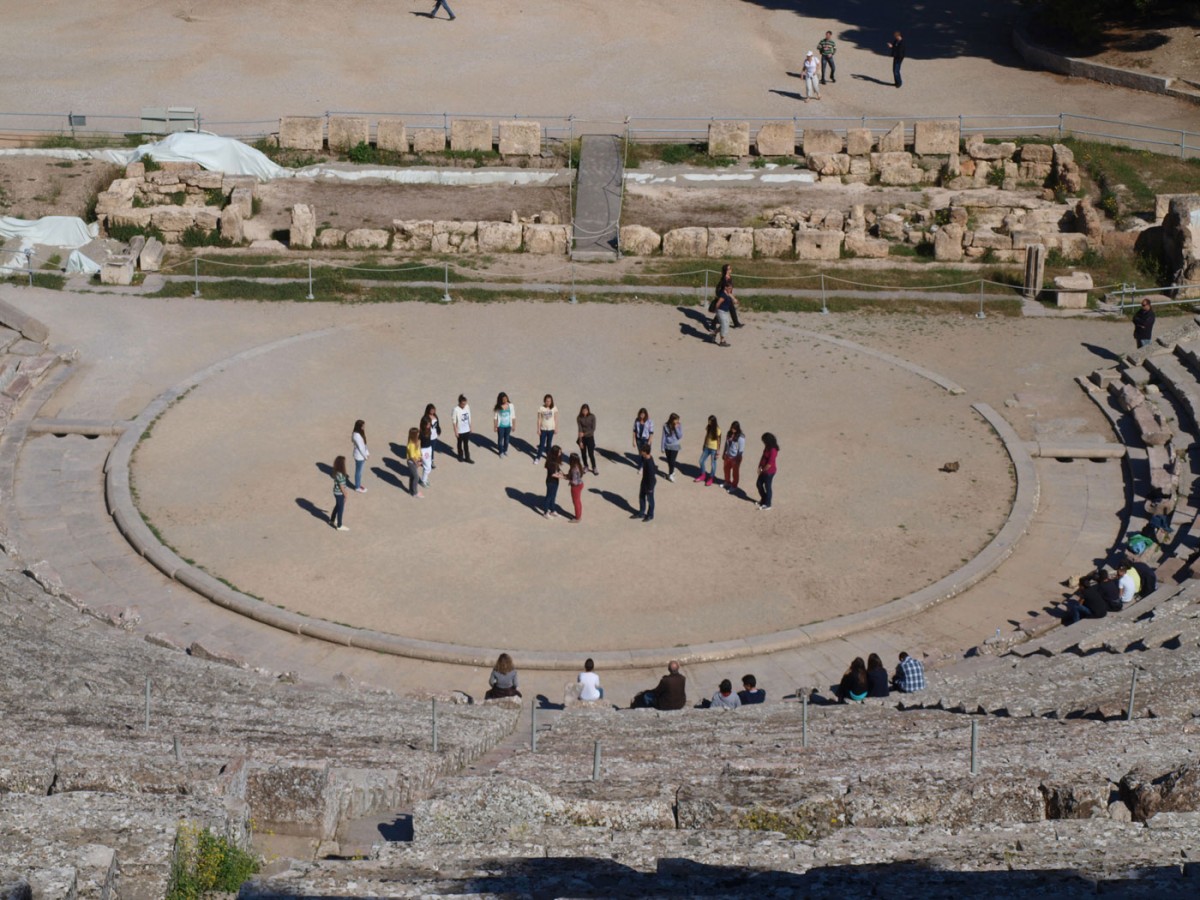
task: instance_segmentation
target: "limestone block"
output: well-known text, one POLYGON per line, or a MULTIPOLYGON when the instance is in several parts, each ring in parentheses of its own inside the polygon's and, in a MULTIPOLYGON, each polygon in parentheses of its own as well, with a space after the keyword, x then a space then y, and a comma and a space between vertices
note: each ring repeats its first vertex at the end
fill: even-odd
POLYGON ((201 171, 202 167, 197 162, 191 161, 158 161, 161 168, 160 174, 173 174, 181 180, 183 176, 193 173, 201 171))
POLYGON ((492 124, 490 120, 468 119, 458 119, 451 122, 450 144, 451 150, 460 152, 481 151, 486 152, 492 150, 492 124))
POLYGON ((414 154, 431 153, 443 153, 446 148, 446 142, 444 130, 435 128, 419 128, 412 131, 412 150, 414 154))
POLYGON ((971 245, 985 250, 989 249, 996 250, 1008 250, 1014 247, 1012 235, 998 234, 986 228, 976 228, 971 245))
POLYGON ((889 250, 889 242, 881 238, 871 238, 860 232, 846 233, 844 244, 846 251, 860 258, 884 258, 888 256, 889 250))
POLYGON ((473 221, 468 222, 460 221, 435 221, 433 227, 432 251, 436 253, 471 253, 476 251, 478 246, 477 237, 478 223, 473 221))
POLYGON ((1053 156, 1052 161, 1054 165, 1073 164, 1075 163, 1073 152, 1070 148, 1062 144, 1052 144, 1052 151, 1053 156))
POLYGON ((106 216, 106 226, 129 226, 139 228, 145 228, 151 224, 152 216, 152 210, 147 208, 135 209, 131 208, 117 211, 106 216))
POLYGON ((878 171, 884 168, 900 166, 909 167, 913 166, 913 155, 905 151, 882 151, 869 154, 872 168, 878 171))
POLYGON ((790 256, 793 251, 793 233, 791 229, 783 228, 760 228, 754 230, 753 236, 754 250, 759 256, 771 258, 781 258, 790 256))
POLYGON ((1088 296, 1086 292, 1063 291, 1059 290, 1057 294, 1056 307, 1063 309, 1087 309, 1087 304, 1088 296))
POLYGON ((1018 170, 1018 176, 1019 180, 1028 182, 1031 181, 1041 183, 1048 179, 1052 170, 1051 163, 1027 162, 1023 160, 1019 163, 1018 170))
POLYGON ((993 144, 979 142, 968 145, 969 156, 976 160, 994 161, 1011 159, 1016 150, 1016 144, 1012 142, 1004 142, 993 144))
POLYGON ((862 178, 869 178, 872 170, 869 158, 850 156, 849 175, 862 178))
POLYGON ((797 259, 822 259, 826 260, 839 258, 844 237, 843 232, 813 231, 796 232, 795 239, 795 253, 797 259))
POLYGON ((824 129, 804 128, 803 133, 803 153, 806 157, 815 154, 837 154, 843 151, 843 142, 841 136, 835 131, 824 129))
POLYGON ((133 198, 127 199, 119 194, 111 191, 104 191, 97 195, 95 210, 97 215, 109 214, 130 207, 133 198))
POLYGON ((522 241, 526 252, 533 254, 566 256, 570 243, 570 230, 568 226, 562 225, 540 224, 527 224, 523 226, 522 241))
POLYGON ((244 239, 243 218, 238 207, 230 206, 222 210, 219 216, 219 229, 221 236, 235 244, 241 244, 244 239))
MULTIPOLYGON (((1175 198, 1185 196, 1181 194, 1158 194, 1155 198, 1155 222, 1161 224, 1169 209, 1171 201, 1175 198)), ((109 190, 114 190, 113 185, 110 185, 109 190)))
POLYGON ((708 127, 708 155, 714 157, 743 157, 749 155, 750 139, 748 122, 711 122, 708 127))
POLYGON ((412 252, 422 252, 431 250, 433 238, 433 220, 413 221, 407 221, 395 220, 393 224, 394 233, 393 242, 393 249, 412 252))
POLYGON ((540 124, 536 122, 522 121, 502 121, 499 125, 499 153, 504 156, 539 156, 541 152, 541 144, 542 136, 540 124))
POLYGON ((905 150, 905 134, 903 122, 897 122, 887 133, 880 137, 878 146, 879 152, 896 152, 905 150))
POLYGON ((1092 277, 1089 273, 1074 270, 1071 274, 1056 276, 1054 280, 1055 289, 1065 290, 1084 291, 1092 289, 1094 285, 1092 277))
POLYGON ((324 228, 316 235, 315 244, 321 248, 334 248, 342 246, 345 242, 346 238, 346 233, 344 230, 335 228, 324 228))
POLYGON ((934 255, 936 261, 961 261, 963 257, 963 244, 964 230, 962 226, 953 224, 948 224, 941 227, 935 235, 934 240, 934 255))
POLYGON ((642 256, 648 256, 654 254, 662 246, 662 238, 658 233, 647 227, 639 225, 627 225, 620 228, 619 242, 622 253, 627 255, 642 256))
POLYGON ((713 259, 731 258, 748 259, 753 258, 754 242, 753 228, 708 228, 708 234, 707 257, 713 259))
POLYGON ((360 144, 370 143, 369 122, 367 118, 355 116, 330 116, 328 126, 328 146, 331 151, 345 152, 360 144))
POLYGON ((388 246, 391 236, 389 231, 385 229, 361 228, 347 231, 345 241, 348 249, 384 249, 388 246))
POLYGON ((127 286, 132 284, 134 273, 134 261, 132 257, 124 256, 117 256, 108 260, 102 265, 100 273, 100 280, 102 284, 127 286))
POLYGON ((771 122, 763 125, 759 130, 756 137, 756 143, 757 151, 760 156, 789 156, 795 154, 796 144, 796 130, 794 122, 771 122))
POLYGON ((905 233, 904 220, 901 216, 895 213, 889 213, 879 218, 878 223, 879 232, 882 237, 895 240, 903 238, 905 233))
POLYGON ((401 153, 409 153, 409 148, 406 127, 404 120, 393 118, 378 119, 376 130, 376 145, 379 150, 401 153))
POLYGON ((157 238, 149 237, 138 256, 139 266, 143 272, 156 272, 160 270, 164 253, 164 246, 157 238))
POLYGON ((845 214, 840 210, 831 210, 823 217, 821 228, 828 231, 840 231, 844 229, 845 225, 845 214))
POLYGON ((316 231, 316 220, 315 213, 312 207, 306 204, 297 204, 291 210, 291 224, 289 234, 289 246, 294 249, 312 247, 316 231))
POLYGON ((948 155, 945 166, 945 174, 947 178, 955 178, 960 177, 962 173, 961 168, 961 157, 957 151, 948 155))
POLYGON ((206 232, 211 232, 219 227, 220 213, 216 209, 209 207, 199 207, 191 210, 194 225, 206 232))
POLYGON ((324 119, 320 117, 306 117, 288 116, 280 118, 279 144, 281 148, 318 152, 323 149, 324 137, 324 119))
POLYGON ((1116 381, 1112 381, 1107 389, 1124 412, 1131 412, 1145 402, 1145 394, 1134 385, 1116 381))
POLYGON ((509 222, 484 221, 478 223, 478 245, 479 251, 484 253, 495 252, 517 252, 521 249, 522 229, 520 225, 509 222))
POLYGON ((253 206, 253 194, 251 189, 244 187, 237 187, 230 193, 229 207, 237 208, 244 221, 252 216, 253 206))
POLYGON ((1036 144, 1025 144, 1021 146, 1019 156, 1020 162, 1050 165, 1053 160, 1053 149, 1050 145, 1036 144))
POLYGON ((846 152, 851 156, 865 156, 871 153, 874 143, 872 131, 867 128, 853 128, 847 130, 846 145, 846 152))
POLYGON ((1164 446, 1172 437, 1171 432, 1148 405, 1143 405, 1132 410, 1134 420, 1141 434, 1143 443, 1149 446, 1164 446))
POLYGON ((671 257, 680 257, 701 258, 706 256, 708 239, 706 227, 684 227, 669 231, 664 234, 662 240, 663 255, 671 257))
POLYGON ((151 224, 165 232, 181 232, 196 223, 192 211, 179 207, 169 206, 151 207, 151 224))
POLYGON ((330 789, 329 766, 327 762, 300 763, 300 761, 270 766, 254 766, 247 770, 245 793, 247 801, 257 826, 276 833, 319 838, 332 837, 337 825, 337 804, 329 802, 335 793, 330 789))
POLYGON ((183 176, 181 180, 186 185, 202 190, 211 190, 223 188, 223 178, 222 173, 210 171, 202 171, 183 176))
POLYGON ((959 124, 955 119, 946 121, 917 121, 914 125, 914 151, 919 155, 944 155, 957 152, 959 148, 959 124))
POLYGON ((145 166, 143 162, 139 161, 127 163, 125 171, 125 177, 133 180, 143 179, 145 175, 145 166))
POLYGON ((149 172, 145 179, 146 184, 162 186, 175 186, 180 184, 180 176, 175 172, 164 170, 149 172))
POLYGON ((922 169, 914 167, 896 166, 889 166, 880 170, 880 183, 884 185, 914 185, 919 184, 926 178, 925 173, 922 169))
POLYGON ((840 176, 850 173, 850 158, 847 154, 839 153, 817 153, 809 156, 806 164, 810 170, 824 176, 840 176))

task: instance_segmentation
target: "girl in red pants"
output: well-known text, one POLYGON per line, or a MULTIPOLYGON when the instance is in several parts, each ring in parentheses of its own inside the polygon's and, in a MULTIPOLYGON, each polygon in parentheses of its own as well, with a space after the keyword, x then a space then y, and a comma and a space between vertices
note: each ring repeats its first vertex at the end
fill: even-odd
POLYGON ((574 516, 571 520, 572 524, 577 524, 581 520, 582 512, 582 496, 584 471, 580 455, 576 453, 572 453, 569 458, 569 464, 568 477, 574 510, 574 516))

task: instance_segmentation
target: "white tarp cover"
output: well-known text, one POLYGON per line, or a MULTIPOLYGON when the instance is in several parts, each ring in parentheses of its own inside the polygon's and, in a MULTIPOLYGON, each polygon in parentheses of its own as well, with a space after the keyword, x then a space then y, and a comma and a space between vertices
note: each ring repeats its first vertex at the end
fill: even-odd
POLYGON ((231 175, 251 175, 262 181, 283 177, 287 171, 274 163, 259 151, 235 139, 205 133, 182 132, 173 134, 158 142, 139 146, 130 157, 135 161, 147 155, 160 162, 196 162, 205 169, 231 175))
POLYGON ((101 266, 90 258, 81 253, 79 250, 72 250, 68 258, 65 268, 65 273, 83 273, 90 276, 100 272, 101 266))
POLYGON ((25 220, 12 217, 0 217, 0 238, 4 239, 21 238, 21 247, 37 245, 74 249, 88 244, 98 236, 100 226, 96 223, 88 224, 78 217, 48 216, 35 220, 25 220))

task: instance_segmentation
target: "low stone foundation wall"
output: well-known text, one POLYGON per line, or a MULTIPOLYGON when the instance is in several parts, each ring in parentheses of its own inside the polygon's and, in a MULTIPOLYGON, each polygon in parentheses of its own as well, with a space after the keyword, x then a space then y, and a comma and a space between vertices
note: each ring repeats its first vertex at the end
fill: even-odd
MULTIPOLYGON (((495 129, 491 120, 479 119, 455 119, 450 121, 448 134, 443 128, 409 128, 402 119, 384 118, 376 121, 375 144, 378 149, 402 153, 440 153, 446 150, 449 137, 449 150, 459 152, 489 152, 496 149, 502 157, 536 157, 542 153, 542 128, 539 122, 504 120, 495 129)), ((326 117, 285 116, 280 119, 279 144, 281 148, 321 153, 327 146, 330 152, 345 152, 359 145, 371 143, 371 122, 367 117, 334 115, 326 117)))
POLYGON ((343 247, 350 249, 388 249, 404 253, 470 254, 477 253, 519 253, 565 256, 570 251, 571 227, 559 223, 556 214, 547 211, 528 218, 513 217, 511 221, 395 220, 390 229, 361 228, 346 231, 332 227, 315 231, 315 214, 306 206, 296 206, 293 211, 289 243, 293 249, 313 247, 328 249, 343 247))

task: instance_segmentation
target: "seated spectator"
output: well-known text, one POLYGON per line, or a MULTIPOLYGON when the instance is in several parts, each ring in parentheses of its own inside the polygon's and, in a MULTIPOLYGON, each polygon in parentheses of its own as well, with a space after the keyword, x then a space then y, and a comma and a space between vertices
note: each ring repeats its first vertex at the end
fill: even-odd
POLYGON ((905 693, 917 692, 925 689, 926 685, 923 663, 902 651, 899 655, 899 663, 895 671, 892 682, 892 686, 899 691, 905 693))
POLYGON ((1080 580, 1079 586, 1075 594, 1066 601, 1065 625, 1073 625, 1082 618, 1101 618, 1107 615, 1108 608, 1101 592, 1099 584, 1095 575, 1085 575, 1080 580))
POLYGON ((1106 606, 1109 612, 1115 612, 1121 609, 1120 593, 1116 580, 1111 578, 1106 568, 1101 568, 1096 574, 1096 582, 1106 606))
POLYGON ((845 703, 849 700, 861 703, 867 698, 869 691, 866 666, 861 657, 856 657, 851 664, 850 668, 845 672, 837 689, 837 695, 840 703, 845 703))
POLYGON ((579 698, 582 701, 595 701, 603 698, 604 691, 600 684, 599 677, 594 671, 594 659, 588 658, 585 662, 583 671, 577 677, 577 681, 581 686, 579 698))
POLYGON ((1132 562, 1133 570, 1139 575, 1141 588, 1140 586, 1139 596, 1144 597, 1154 592, 1158 588, 1157 579, 1157 575, 1155 569, 1144 561, 1137 560, 1132 562))
POLYGON ((508 697, 522 697, 518 687, 518 676, 510 656, 506 653, 500 653, 494 668, 489 677, 489 689, 485 695, 485 699, 498 699, 508 697))
POLYGON ((741 706, 741 702, 738 695, 734 694, 731 681, 729 679, 725 679, 720 682, 718 690, 713 696, 709 704, 711 708, 726 709, 735 709, 741 706))
POLYGON ((762 704, 765 700, 765 690, 758 688, 755 676, 752 674, 748 674, 743 677, 742 681, 743 689, 738 692, 738 697, 742 705, 762 704))
POLYGON ((1117 584, 1121 608, 1125 608, 1134 602, 1136 598, 1136 582, 1129 567, 1123 563, 1117 567, 1117 584))
POLYGON ((1130 559, 1126 558, 1124 564, 1129 575, 1132 579, 1134 583, 1134 593, 1135 597, 1140 597, 1143 593, 1141 577, 1139 570, 1135 567, 1130 559))
POLYGON ((686 678, 679 672, 680 666, 679 661, 671 660, 668 666, 668 674, 664 675, 655 689, 642 692, 635 698, 633 706, 640 706, 651 707, 661 710, 680 710, 686 706, 686 678))
POLYGON ((867 665, 867 678, 870 697, 883 698, 889 696, 889 678, 888 673, 877 653, 871 653, 868 658, 867 665))

